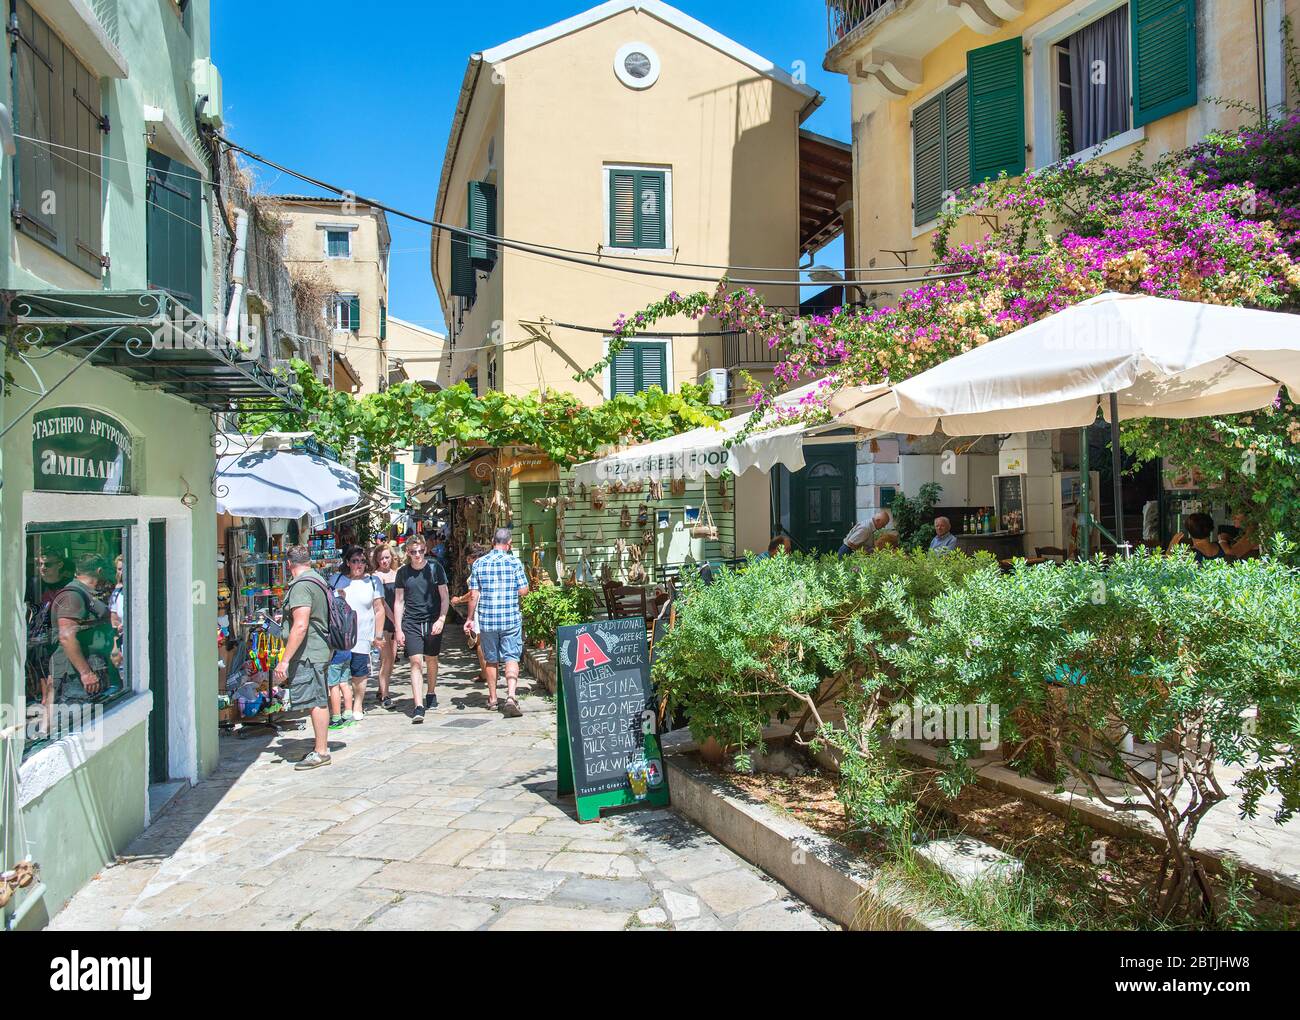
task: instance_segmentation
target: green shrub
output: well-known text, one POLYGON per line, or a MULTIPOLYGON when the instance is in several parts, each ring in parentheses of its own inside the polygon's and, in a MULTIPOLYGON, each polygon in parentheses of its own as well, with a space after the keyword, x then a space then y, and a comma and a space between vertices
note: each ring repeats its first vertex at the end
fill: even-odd
POLYGON ((748 562, 743 568, 719 570, 712 585, 689 582, 678 599, 676 626, 656 645, 655 682, 674 709, 685 710, 695 739, 714 738, 726 748, 743 752, 763 747, 762 731, 773 719, 793 722, 797 742, 812 743, 819 739, 831 743, 842 758, 841 796, 854 824, 895 828, 905 825, 911 808, 902 767, 880 739, 887 707, 900 695, 890 664, 879 655, 882 648, 909 635, 898 606, 924 620, 932 600, 964 575, 996 567, 991 558, 883 551, 864 556, 815 558, 781 555, 748 562), (896 601, 885 600, 886 589, 896 594, 896 601))
MULTIPOLYGON (((888 594, 898 614, 911 617, 912 635, 884 651, 906 689, 927 704, 987 704, 999 706, 1003 746, 1013 763, 1028 769, 1035 754, 1075 776, 1112 809, 1148 814, 1159 826, 1167 843, 1168 868, 1156 891, 1162 916, 1175 917, 1198 899, 1211 912, 1208 878, 1190 852, 1197 826, 1206 813, 1229 796, 1215 771, 1219 761, 1241 769, 1242 812, 1253 816, 1266 792, 1281 794, 1274 821, 1287 822, 1300 803, 1300 574, 1273 559, 1197 566, 1187 553, 1171 557, 1144 554, 1129 559, 1029 566, 1020 562, 1011 574, 973 573, 932 601, 928 622, 916 617, 901 592, 888 594), (1100 770, 1124 783, 1125 795, 1107 792, 1097 774, 1100 770), (1126 734, 1138 742, 1128 749, 1126 734)), ((952 789, 970 777, 961 767, 969 748, 952 744, 952 789)))
POLYGON ((927 550, 935 534, 933 523, 935 516, 935 506, 943 487, 936 483, 925 483, 919 487, 917 498, 909 498, 900 493, 895 496, 890 508, 892 518, 903 548, 927 550))
POLYGON ((525 637, 532 645, 554 644, 557 627, 576 625, 592 619, 599 601, 596 591, 583 586, 545 585, 529 591, 520 603, 523 615, 525 637))

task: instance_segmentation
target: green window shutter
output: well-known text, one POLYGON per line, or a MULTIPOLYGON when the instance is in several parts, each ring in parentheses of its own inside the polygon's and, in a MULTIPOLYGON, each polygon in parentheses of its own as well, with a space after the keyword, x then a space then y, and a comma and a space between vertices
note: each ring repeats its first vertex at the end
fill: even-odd
POLYGON ((1197 103, 1196 16, 1194 0, 1130 0, 1130 13, 1132 40, 1133 121, 1135 128, 1197 103))
MULTIPOLYGON (((496 203, 497 197, 495 185, 484 181, 469 181, 468 186, 468 229, 481 233, 496 235, 496 203)), ((494 265, 497 257, 497 247, 495 243, 472 237, 468 239, 470 258, 474 265, 489 269, 494 265)))
POLYGON ((637 248, 660 249, 665 248, 666 240, 665 191, 665 176, 663 172, 637 171, 636 208, 636 244, 637 248))
POLYGON ((354 296, 349 299, 349 330, 357 332, 360 328, 360 306, 359 297, 354 296))
POLYGON ((666 248, 666 175, 665 171, 611 170, 609 174, 609 240, 612 247, 650 249, 666 248))
POLYGON ((976 184, 1004 173, 1013 177, 1023 174, 1025 166, 1024 91, 1022 40, 1017 37, 967 52, 968 133, 970 181, 976 184))
POLYGON ((405 465, 400 462, 392 462, 389 467, 390 490, 395 498, 390 507, 395 510, 404 510, 407 504, 406 498, 405 465))
POLYGON ((658 386, 667 393, 668 388, 667 383, 665 347, 659 343, 638 344, 638 391, 643 391, 652 386, 658 386))
POLYGON ((668 387, 665 345, 658 342, 629 342, 615 357, 610 367, 610 396, 639 393, 652 386, 658 386, 667 393, 668 387))
POLYGON ((610 182, 610 198, 609 205, 610 213, 609 238, 611 246, 631 248, 636 247, 636 173, 632 171, 611 171, 609 176, 610 182))
POLYGON ((380 315, 379 336, 381 340, 386 340, 386 327, 387 323, 386 304, 382 299, 379 306, 380 315))
POLYGON ((918 226, 937 217, 942 205, 944 186, 943 131, 943 95, 940 94, 915 109, 912 120, 913 152, 914 223, 918 226))
POLYGON ((146 181, 146 251, 147 281, 149 286, 166 291, 192 311, 202 311, 203 277, 202 181, 197 171, 154 150, 147 150, 146 181))
POLYGON ((945 110, 945 193, 957 193, 968 187, 970 183, 968 107, 967 100, 968 88, 966 80, 949 87, 943 94, 945 110))
POLYGON ((474 267, 470 255, 469 235, 453 230, 451 237, 451 295, 473 299, 476 295, 476 279, 474 267))
POLYGON ((610 396, 616 396, 622 394, 633 394, 637 392, 637 357, 635 349, 637 345, 629 343, 616 355, 610 367, 610 396))
POLYGON ((15 159, 14 206, 19 228, 95 277, 102 276, 102 136, 108 125, 101 117, 101 84, 25 0, 16 0, 12 7, 17 29, 11 44, 15 52, 16 94, 13 113, 15 131, 46 143, 19 141, 15 159))

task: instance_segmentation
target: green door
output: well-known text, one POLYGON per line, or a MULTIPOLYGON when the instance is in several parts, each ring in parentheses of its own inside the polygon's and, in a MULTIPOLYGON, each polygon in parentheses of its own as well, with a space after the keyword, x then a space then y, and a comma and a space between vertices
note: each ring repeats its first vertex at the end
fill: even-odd
POLYGON ((799 545, 811 553, 835 552, 854 522, 855 496, 855 448, 851 443, 820 446, 805 446, 805 468, 791 475, 791 516, 793 537, 799 545))
POLYGON ((167 649, 166 530, 166 521, 150 521, 149 527, 148 602, 148 627, 149 683, 153 700, 149 718, 149 779, 151 783, 165 782, 169 777, 167 732, 168 726, 167 682, 168 678, 167 649))
MULTIPOLYGON (((559 496, 560 488, 556 483, 522 484, 520 490, 522 505, 522 528, 516 539, 515 545, 526 568, 531 569, 534 549, 540 549, 542 565, 554 581, 559 581, 555 574, 557 529, 555 512, 538 506, 535 500, 559 496)), ((576 527, 576 520, 569 525, 571 533, 576 527)))

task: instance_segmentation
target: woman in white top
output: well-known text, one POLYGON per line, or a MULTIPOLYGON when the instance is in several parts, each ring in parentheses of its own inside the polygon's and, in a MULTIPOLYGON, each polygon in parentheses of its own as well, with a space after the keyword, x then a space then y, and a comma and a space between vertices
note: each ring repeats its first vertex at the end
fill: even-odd
MULTIPOLYGON (((379 637, 382 633, 385 614, 382 582, 369 573, 366 553, 363 547, 354 545, 345 549, 344 566, 346 573, 341 572, 334 577, 332 587, 343 594, 346 600, 357 616, 357 640, 351 650, 349 663, 352 690, 353 720, 362 718, 365 694, 370 669, 371 649, 379 645, 379 637)), ((337 653, 335 659, 341 659, 345 653, 337 653)))
POLYGON ((392 707, 392 700, 389 691, 389 684, 396 657, 394 601, 396 575, 398 567, 397 557, 388 543, 381 543, 372 548, 370 565, 375 578, 381 583, 386 610, 382 628, 376 628, 379 639, 380 658, 378 676, 379 696, 382 706, 387 709, 392 707))

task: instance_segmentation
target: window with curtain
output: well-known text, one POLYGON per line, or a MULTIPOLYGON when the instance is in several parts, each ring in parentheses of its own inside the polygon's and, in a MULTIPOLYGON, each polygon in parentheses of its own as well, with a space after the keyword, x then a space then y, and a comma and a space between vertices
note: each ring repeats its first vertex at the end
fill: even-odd
POLYGON ((1057 110, 1061 125, 1058 156, 1063 157, 1086 151, 1131 128, 1131 65, 1129 7, 1125 4, 1062 40, 1054 49, 1057 74, 1057 110))

